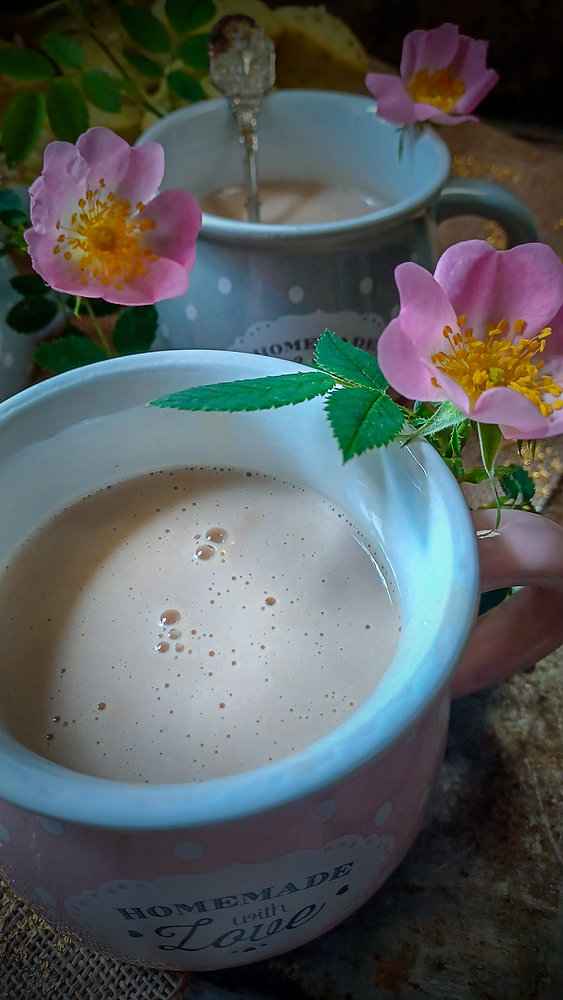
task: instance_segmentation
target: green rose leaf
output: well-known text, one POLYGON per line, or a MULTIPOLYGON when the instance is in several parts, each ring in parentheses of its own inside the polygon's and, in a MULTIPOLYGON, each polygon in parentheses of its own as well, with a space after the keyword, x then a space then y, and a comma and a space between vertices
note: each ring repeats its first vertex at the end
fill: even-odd
POLYGON ((42 43, 43 49, 52 60, 58 64, 73 69, 81 69, 84 62, 84 56, 78 44, 72 39, 64 35, 56 33, 49 33, 43 36, 42 43))
POLYGON ((157 80, 161 78, 163 74, 163 69, 157 62, 132 49, 123 49, 123 55, 136 71, 149 78, 157 80))
POLYGON ((296 404, 326 394, 333 385, 333 379, 323 373, 309 372, 257 378, 189 388, 152 401, 147 405, 183 410, 233 412, 262 410, 296 404))
POLYGON ((212 0, 198 0, 189 4, 184 0, 166 0, 164 9, 167 18, 176 33, 181 34, 187 34, 196 30, 214 19, 216 9, 212 0))
POLYGON ((22 296, 42 296, 49 292, 49 287, 39 275, 33 274, 29 275, 19 275, 10 279, 10 283, 16 292, 22 296))
POLYGON ((13 77, 31 80, 45 80, 53 76, 53 69, 49 60, 41 53, 34 50, 15 45, 8 45, 0 49, 0 73, 13 77))
POLYGON ((168 52, 171 48, 171 43, 169 35, 163 24, 149 11, 131 4, 119 3, 117 8, 120 19, 125 29, 133 41, 143 49, 152 53, 168 52))
POLYGON ((38 332, 48 325, 57 315, 58 309, 56 302, 41 295, 29 295, 10 308, 6 316, 6 322, 13 329, 20 333, 28 334, 38 332))
POLYGON ((525 506, 529 506, 534 495, 535 491, 535 485, 533 480, 529 474, 520 466, 512 464, 508 466, 499 468, 496 471, 500 487, 505 495, 515 503, 519 501, 525 506))
POLYGON ((57 374, 107 359, 108 355, 103 349, 88 338, 77 334, 70 334, 53 340, 45 341, 37 346, 34 355, 36 362, 47 371, 53 374, 57 374))
POLYGON ((158 326, 158 313, 154 305, 128 307, 122 312, 115 323, 113 334, 114 347, 120 355, 127 355, 145 352, 149 350, 153 342, 158 326))
POLYGON ((203 99, 204 92, 203 88, 199 82, 193 75, 181 70, 174 70, 167 74, 166 80, 170 89, 184 100, 194 103, 203 99))
POLYGON ((208 45, 210 37, 208 33, 200 33, 187 38, 178 46, 177 55, 185 64, 194 69, 205 72, 209 69, 208 45))
POLYGON ((35 147, 44 122, 46 103, 42 94, 29 92, 16 95, 9 104, 3 118, 2 127, 2 143, 7 164, 11 168, 23 162, 31 153, 35 147))
POLYGON ((92 69, 84 72, 81 77, 81 82, 86 98, 97 108, 103 111, 114 113, 119 111, 122 106, 122 94, 118 82, 103 69, 92 69))
POLYGON ((58 77, 49 86, 46 95, 47 112, 51 126, 56 137, 62 140, 74 143, 82 133, 86 131, 89 125, 89 114, 87 105, 82 95, 76 86, 64 77, 58 77))
POLYGON ((29 217, 27 213, 23 208, 20 200, 17 194, 9 188, 0 192, 0 222, 10 227, 14 227, 19 224, 24 225, 29 225, 29 217))
POLYGON ((343 455, 344 462, 373 448, 385 445, 397 437, 401 430, 404 418, 400 407, 387 396, 371 389, 356 386, 337 388, 329 394, 326 405, 327 415, 333 431, 343 455))
POLYGON ((378 389, 381 393, 386 391, 388 384, 382 374, 377 361, 374 356, 347 342, 329 330, 325 330, 317 342, 315 348, 314 359, 316 366, 340 379, 369 388, 378 389))

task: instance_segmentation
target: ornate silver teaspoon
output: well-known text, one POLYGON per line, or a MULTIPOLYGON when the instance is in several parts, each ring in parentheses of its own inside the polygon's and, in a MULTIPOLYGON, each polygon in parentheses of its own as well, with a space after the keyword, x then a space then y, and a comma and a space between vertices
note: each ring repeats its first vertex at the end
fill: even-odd
POLYGON ((246 200, 249 222, 260 222, 260 204, 256 160, 258 147, 257 118, 264 95, 270 90, 275 81, 275 50, 272 42, 261 27, 250 17, 240 14, 224 16, 212 29, 209 42, 210 79, 215 87, 225 95, 237 125, 243 155, 246 189, 246 200))

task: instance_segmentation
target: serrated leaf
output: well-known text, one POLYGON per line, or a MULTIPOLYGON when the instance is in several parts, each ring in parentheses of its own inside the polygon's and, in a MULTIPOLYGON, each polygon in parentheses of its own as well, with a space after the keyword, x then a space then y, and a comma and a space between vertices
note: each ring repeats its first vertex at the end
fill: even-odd
POLYGON ((22 296, 42 296, 49 292, 49 287, 39 275, 33 274, 28 275, 18 275, 11 278, 10 283, 16 292, 22 296))
POLYGON ((92 69, 84 72, 81 76, 81 82, 84 93, 89 102, 102 111, 113 113, 118 112, 122 106, 122 94, 118 82, 103 69, 92 69))
POLYGON ((131 4, 119 3, 117 7, 118 13, 124 28, 135 43, 147 51, 157 53, 170 51, 171 43, 169 35, 163 24, 149 11, 131 4))
POLYGON ((177 55, 185 64, 194 69, 206 72, 209 68, 209 58, 208 53, 209 33, 202 33, 188 37, 178 46, 177 55))
POLYGON ((64 35, 57 33, 46 33, 42 39, 42 47, 49 57, 55 62, 62 66, 74 69, 81 69, 84 62, 84 56, 78 44, 72 39, 64 35))
POLYGON ((19 333, 26 334, 38 332, 47 326, 54 318, 58 311, 57 305, 52 299, 46 298, 42 295, 31 295, 21 300, 11 307, 6 315, 6 323, 19 333))
POLYGON ((29 92, 16 95, 7 107, 2 123, 2 143, 7 164, 11 168, 23 162, 31 153, 35 147, 42 128, 45 115, 45 100, 42 94, 29 92))
POLYGON ((115 324, 113 334, 113 341, 116 351, 121 355, 127 355, 145 352, 149 350, 154 340, 158 326, 158 312, 154 305, 127 307, 120 315, 115 324))
POLYGON ((0 73, 12 77, 33 80, 44 80, 53 76, 53 68, 49 60, 41 53, 34 50, 15 45, 8 45, 0 48, 0 73))
POLYGON ((443 401, 438 407, 432 415, 421 424, 411 433, 409 431, 409 440, 424 437, 428 437, 441 431, 450 428, 454 428, 466 421, 465 415, 460 411, 456 405, 449 401, 443 401))
POLYGON ((169 88, 184 100, 193 103, 200 101, 204 97, 204 92, 203 88, 197 79, 192 75, 185 71, 179 70, 173 70, 168 73, 166 78, 169 88))
POLYGON ((383 392, 388 388, 388 384, 381 372, 376 358, 367 352, 347 342, 331 331, 325 330, 315 345, 314 359, 316 366, 338 378, 369 388, 373 388, 383 392))
POLYGON ((74 143, 82 133, 88 129, 89 123, 89 111, 85 100, 77 87, 70 81, 63 77, 59 77, 50 84, 46 94, 47 113, 53 132, 58 139, 74 143))
POLYGON ((215 4, 210 0, 198 0, 189 4, 184 0, 165 0, 165 13, 168 20, 177 34, 185 34, 192 32, 213 20, 216 12, 215 4))
POLYGON ((88 338, 78 335, 71 334, 52 340, 45 341, 37 346, 34 355, 36 362, 47 371, 53 374, 57 374, 107 359, 108 355, 103 349, 88 338))
POLYGON ((345 462, 353 457, 373 448, 385 445, 398 436, 403 424, 403 415, 399 406, 387 396, 371 389, 356 386, 337 388, 329 394, 326 404, 327 415, 345 462))
POLYGON ((529 474, 521 466, 511 465, 496 470, 498 480, 501 488, 506 495, 515 502, 521 497, 523 505, 529 504, 534 496, 535 490, 535 485, 533 480, 529 474))
POLYGON ((228 412, 254 411, 293 405, 326 394, 334 383, 331 377, 322 373, 313 372, 264 377, 194 387, 151 401, 148 405, 182 410, 228 412))
POLYGON ((152 79, 160 79, 163 74, 163 68, 155 61, 132 49, 124 49, 123 54, 129 63, 141 74, 152 79))

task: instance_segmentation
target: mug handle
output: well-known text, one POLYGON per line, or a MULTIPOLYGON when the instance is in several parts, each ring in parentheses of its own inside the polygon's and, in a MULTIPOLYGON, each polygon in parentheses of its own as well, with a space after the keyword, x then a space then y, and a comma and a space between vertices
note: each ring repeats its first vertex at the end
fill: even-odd
POLYGON ((471 515, 476 532, 482 593, 506 587, 521 587, 506 600, 478 618, 451 681, 452 698, 476 692, 534 665, 536 661, 551 653, 563 643, 563 528, 546 517, 518 510, 503 509, 500 524, 496 529, 496 509, 471 511, 471 515))
POLYGON ((538 234, 534 219, 529 210, 517 196, 501 186, 475 178, 461 178, 453 177, 447 181, 434 205, 435 219, 439 223, 454 216, 473 215, 494 219, 503 229, 511 246, 524 243, 538 241, 538 234))

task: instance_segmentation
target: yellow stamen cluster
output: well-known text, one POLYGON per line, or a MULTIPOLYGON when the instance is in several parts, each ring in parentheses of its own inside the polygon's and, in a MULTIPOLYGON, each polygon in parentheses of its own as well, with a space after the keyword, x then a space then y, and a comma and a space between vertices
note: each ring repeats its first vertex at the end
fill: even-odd
MULTIPOLYGON (((504 386, 519 392, 533 403, 544 417, 563 407, 562 387, 553 381, 552 376, 541 374, 544 363, 539 357, 544 351, 547 339, 552 333, 548 326, 529 339, 522 336, 526 324, 524 320, 518 319, 513 323, 510 337, 506 335, 509 330, 509 323, 505 318, 496 324, 487 324, 487 339, 481 340, 474 338, 472 328, 466 326, 466 317, 461 315, 458 319, 458 329, 455 333, 449 325, 444 328, 443 333, 450 349, 433 354, 431 360, 438 370, 457 382, 467 394, 472 409, 483 392, 494 387, 504 386), (546 396, 553 397, 547 401, 546 396)), ((432 378, 433 384, 439 386, 438 378, 432 378)))
POLYGON ((137 203, 134 214, 129 202, 118 199, 112 192, 106 192, 104 179, 101 178, 97 189, 87 191, 86 196, 78 201, 77 210, 71 217, 70 226, 62 226, 60 219, 55 225, 60 234, 53 250, 54 255, 62 253, 65 260, 75 259, 80 270, 82 284, 87 285, 90 277, 101 280, 104 286, 113 285, 119 290, 136 276, 144 276, 147 272, 147 262, 156 260, 158 256, 142 243, 146 231, 155 228, 155 222, 146 218, 139 218, 138 213, 145 207, 142 202, 137 203))
POLYGON ((465 85, 461 79, 453 77, 448 67, 446 67, 429 74, 427 69, 419 70, 406 86, 407 90, 413 101, 433 105, 448 113, 465 92, 465 85))

